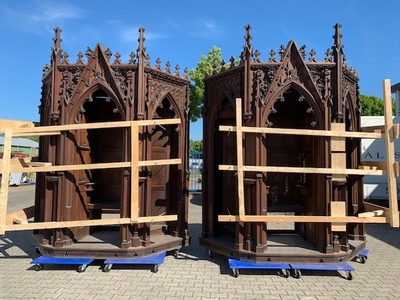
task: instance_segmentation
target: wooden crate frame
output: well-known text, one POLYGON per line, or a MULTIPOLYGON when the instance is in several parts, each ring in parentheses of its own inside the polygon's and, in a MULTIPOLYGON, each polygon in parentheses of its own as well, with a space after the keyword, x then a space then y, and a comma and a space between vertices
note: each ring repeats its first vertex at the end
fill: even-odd
POLYGON ((399 213, 397 201, 396 181, 395 177, 399 177, 399 164, 395 161, 394 154, 394 139, 399 138, 399 124, 393 124, 392 113, 390 80, 386 78, 383 82, 385 125, 381 126, 364 127, 360 132, 349 132, 341 130, 311 130, 268 128, 248 127, 242 126, 242 119, 241 98, 236 98, 236 126, 219 126, 219 131, 236 132, 237 136, 237 165, 219 165, 219 170, 228 171, 236 171, 238 183, 238 196, 239 206, 238 215, 218 215, 218 221, 223 222, 303 222, 326 223, 389 223, 393 227, 399 227, 399 213), (311 216, 253 215, 246 215, 245 211, 244 194, 244 171, 270 172, 301 173, 344 175, 348 174, 355 175, 386 175, 388 180, 389 209, 385 209, 372 205, 364 205, 365 212, 371 212, 371 214, 360 214, 357 216, 311 216), (288 167, 266 166, 247 166, 243 165, 243 156, 242 141, 244 132, 249 133, 280 134, 321 136, 334 137, 336 142, 340 138, 352 137, 355 138, 376 138, 385 139, 386 151, 386 164, 375 162, 364 163, 359 169, 321 168, 288 167), (374 166, 374 168, 365 168, 362 166, 374 166))
MULTIPOLYGON (((148 216, 143 217, 139 217, 139 167, 146 166, 180 164, 182 163, 180 158, 176 159, 170 159, 139 161, 138 140, 139 126, 151 126, 181 124, 180 119, 159 119, 155 120, 126 121, 112 122, 106 122, 35 127, 32 122, 7 120, 0 120, 0 131, 4 131, 4 145, 3 158, 0 162, 0 173, 3 173, 0 190, 0 235, 8 231, 43 229, 88 226, 95 226, 170 221, 177 221, 177 215, 148 216), (23 218, 24 210, 7 214, 8 188, 9 190, 9 174, 13 172, 47 172, 77 170, 120 168, 126 168, 131 167, 131 197, 130 218, 122 218, 64 221, 42 222, 29 223, 23 218), (120 127, 130 128, 131 136, 131 162, 121 162, 86 164, 74 165, 61 165, 53 166, 47 162, 31 162, 25 159, 11 159, 11 142, 13 136, 26 136, 59 135, 64 131, 73 130, 108 128, 122 128, 120 127), (15 222, 19 224, 12 224, 15 222)), ((25 215, 28 217, 32 216, 27 214, 25 215)))

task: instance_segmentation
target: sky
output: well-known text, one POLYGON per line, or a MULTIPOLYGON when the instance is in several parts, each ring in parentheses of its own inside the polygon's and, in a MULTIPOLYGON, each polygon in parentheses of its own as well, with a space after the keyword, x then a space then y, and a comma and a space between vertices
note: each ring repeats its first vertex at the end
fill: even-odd
MULTIPOLYGON (((43 0, 1 0, 0 5, 0 57, 1 61, 0 84, 0 119, 39 121, 38 106, 40 102, 42 70, 45 65, 49 63, 55 27, 61 27, 61 48, 69 54, 70 61, 74 61, 77 54, 100 43, 114 53, 119 52, 123 62, 128 63, 130 51, 136 52, 139 26, 145 28, 145 45, 153 67, 156 59, 160 57, 163 67, 169 60, 172 68, 178 64, 182 73, 184 68, 193 69, 204 55, 215 45, 222 50, 222 58, 228 61, 231 56, 239 57, 244 45, 245 24, 251 25, 252 47, 260 51, 262 60, 267 62, 271 48, 278 52, 280 45, 286 46, 290 40, 295 40, 298 46, 306 45, 306 52, 315 49, 317 60, 323 60, 325 51, 333 46, 334 23, 342 24, 344 51, 348 65, 357 69, 360 80, 360 94, 382 96, 382 81, 389 78, 392 84, 399 83, 400 45, 400 1, 394 0, 379 1, 351 0, 324 1, 316 0, 301 1, 289 0, 283 2, 266 0, 240 1, 233 0, 171 1, 135 1, 73 0, 65 1, 43 0)), ((190 139, 202 140, 202 120, 191 124, 190 139)))

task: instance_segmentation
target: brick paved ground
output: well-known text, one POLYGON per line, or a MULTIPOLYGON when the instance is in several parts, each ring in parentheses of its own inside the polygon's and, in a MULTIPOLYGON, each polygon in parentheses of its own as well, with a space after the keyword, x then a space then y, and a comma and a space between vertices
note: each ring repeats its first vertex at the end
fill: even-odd
MULTIPOLYGON (((164 264, 160 266, 158 273, 152 273, 149 267, 128 266, 124 267, 114 266, 108 274, 101 271, 101 262, 93 262, 84 273, 77 273, 75 267, 63 266, 45 266, 44 270, 36 273, 30 264, 31 260, 37 256, 33 247, 30 232, 10 232, 0 238, 0 299, 139 299, 292 299, 400 299, 400 231, 387 225, 367 225, 368 245, 370 252, 366 265, 356 262, 349 263, 357 270, 353 274, 354 279, 350 281, 340 276, 339 272, 312 272, 303 271, 301 279, 279 277, 275 271, 261 270, 241 270, 239 278, 231 277, 226 257, 218 256, 209 259, 206 249, 199 247, 198 239, 201 229, 201 199, 196 197, 191 200, 189 230, 192 237, 192 244, 184 249, 176 259, 171 255, 167 256, 164 264)), ((9 211, 28 206, 33 202, 33 186, 10 187, 9 211)))

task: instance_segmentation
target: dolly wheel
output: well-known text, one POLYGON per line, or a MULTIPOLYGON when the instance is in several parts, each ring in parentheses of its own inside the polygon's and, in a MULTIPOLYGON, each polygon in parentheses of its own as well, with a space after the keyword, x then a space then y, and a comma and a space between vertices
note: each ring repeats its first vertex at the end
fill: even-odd
POLYGON ((367 256, 360 256, 359 259, 360 257, 360 262, 363 264, 365 264, 367 259, 367 256))
POLYGON ((81 273, 85 272, 88 265, 87 264, 83 264, 79 266, 78 267, 77 272, 81 273))
POLYGON ((239 270, 236 268, 232 268, 233 277, 237 278, 239 275, 239 270))
POLYGON ((34 267, 36 271, 39 271, 43 269, 43 264, 35 264, 34 267))
POLYGON ((347 271, 347 279, 351 281, 353 279, 353 275, 352 275, 351 271, 347 271))
POLYGON ((213 254, 212 250, 209 249, 208 252, 208 256, 211 258, 213 258, 213 254))
POLYGON ((287 278, 290 276, 289 271, 286 269, 281 269, 280 274, 282 277, 287 278))
POLYGON ((293 272, 293 276, 298 279, 302 278, 301 277, 301 271, 297 269, 294 269, 293 272))
POLYGON ((153 272, 156 273, 157 273, 159 269, 159 265, 157 264, 156 263, 153 267, 153 272))
POLYGON ((111 270, 112 266, 112 264, 105 264, 103 268, 103 272, 109 272, 111 270))

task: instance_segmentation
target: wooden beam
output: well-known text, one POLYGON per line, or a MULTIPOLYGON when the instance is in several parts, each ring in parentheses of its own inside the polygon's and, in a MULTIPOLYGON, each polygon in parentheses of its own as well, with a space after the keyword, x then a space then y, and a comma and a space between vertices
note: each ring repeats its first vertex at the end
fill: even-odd
MULTIPOLYGON (((243 166, 243 171, 267 172, 286 173, 297 173, 320 174, 338 174, 347 175, 345 174, 354 175, 384 175, 387 173, 382 170, 371 170, 349 169, 345 169, 323 168, 299 167, 289 167, 267 166, 243 166)), ((228 171, 237 171, 237 165, 219 165, 219 170, 228 171)))
POLYGON ((138 126, 155 126, 159 125, 180 124, 180 119, 176 118, 177 119, 161 119, 153 120, 131 121, 103 122, 90 123, 80 124, 74 124, 51 126, 43 126, 26 129, 22 128, 16 128, 14 134, 17 136, 22 134, 27 135, 43 135, 47 135, 53 132, 57 133, 63 131, 73 130, 90 129, 113 128, 130 127, 132 122, 138 123, 138 126))
MULTIPOLYGON (((331 201, 330 204, 330 215, 333 217, 345 217, 346 215, 346 202, 344 201, 331 201)), ((331 230, 335 232, 346 232, 347 228, 346 227, 346 223, 341 222, 339 223, 331 223, 331 230)))
POLYGON ((28 219, 32 218, 34 214, 34 206, 33 206, 26 208, 11 212, 12 213, 7 213, 6 218, 6 225, 15 224, 13 223, 22 224, 26 224, 28 223, 28 219))
POLYGON ((390 209, 386 207, 380 206, 372 203, 366 202, 364 202, 364 211, 367 212, 371 212, 377 210, 382 210, 384 212, 383 215, 385 217, 389 220, 390 216, 390 209))
POLYGON ((32 128, 34 127, 34 123, 30 121, 15 120, 9 119, 0 119, 0 127, 1 131, 6 128, 32 128))
MULTIPOLYGON (((360 130, 362 132, 371 132, 380 133, 384 133, 385 129, 385 125, 374 125, 376 126, 371 126, 361 127, 360 130)), ((400 138, 399 137, 399 125, 398 123, 394 123, 393 126, 393 131, 394 139, 400 138)))
POLYGON ((307 216, 293 215, 295 216, 287 215, 245 215, 242 221, 238 215, 218 215, 218 222, 237 222, 241 221, 246 222, 290 222, 313 223, 335 223, 339 222, 352 223, 388 223, 388 218, 384 217, 361 218, 348 216, 346 217, 322 216, 307 216))
POLYGON ((238 191, 238 202, 239 219, 242 220, 245 215, 244 191, 244 187, 243 156, 243 146, 242 123, 242 114, 241 99, 236 97, 236 135, 237 141, 236 145, 237 151, 237 169, 238 191))
POLYGON ((397 185, 395 176, 395 172, 394 141, 393 122, 392 115, 391 92, 390 80, 386 78, 383 82, 383 90, 385 129, 384 133, 385 135, 387 170, 388 191, 390 214, 390 223, 392 227, 399 227, 399 214, 397 198, 397 185))
POLYGON ((9 185, 9 180, 11 155, 12 137, 12 129, 7 127, 4 131, 4 144, 2 164, 2 173, 0 191, 0 235, 3 235, 5 233, 6 219, 7 205, 9 185))
POLYGON ((143 223, 155 222, 176 221, 177 219, 177 215, 166 215, 162 216, 157 216, 139 217, 136 222, 132 222, 130 218, 119 218, 103 219, 81 220, 77 221, 43 222, 37 222, 25 224, 21 224, 5 225, 6 231, 13 231, 30 230, 43 229, 68 228, 90 226, 120 225, 126 224, 143 223))
POLYGON ((366 218, 371 217, 382 216, 384 214, 384 210, 376 210, 369 212, 359 213, 358 216, 360 218, 366 218))
POLYGON ((131 202, 130 200, 131 205, 130 218, 131 222, 137 222, 139 215, 139 169, 138 165, 139 157, 139 148, 138 129, 138 125, 135 121, 131 123, 130 134, 131 132, 130 138, 131 148, 130 146, 131 152, 131 202))
POLYGON ((181 159, 164 159, 162 160, 156 160, 140 161, 138 162, 138 166, 149 166, 164 165, 181 164, 181 159))
MULTIPOLYGON (((373 139, 380 138, 384 138, 384 134, 380 133, 359 132, 355 132, 343 131, 345 132, 326 130, 320 130, 298 129, 271 128, 267 127, 248 127, 242 126, 242 132, 257 133, 277 134, 292 135, 299 135, 322 136, 341 137, 364 138, 368 138, 373 139)), ((220 125, 219 128, 220 131, 236 131, 236 126, 220 125)))

